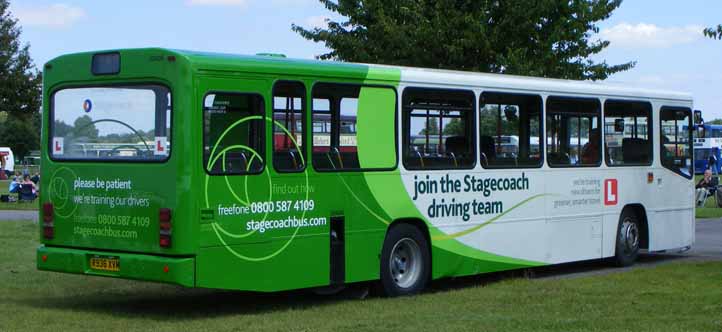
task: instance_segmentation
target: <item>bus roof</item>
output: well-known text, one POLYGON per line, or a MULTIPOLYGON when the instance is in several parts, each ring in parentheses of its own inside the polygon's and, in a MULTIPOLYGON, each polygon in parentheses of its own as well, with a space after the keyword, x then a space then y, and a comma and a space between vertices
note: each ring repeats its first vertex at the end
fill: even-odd
MULTIPOLYGON (((637 98, 660 99, 692 102, 692 95, 685 93, 649 89, 631 88, 618 84, 531 77, 502 74, 495 74, 409 67, 327 61, 304 59, 293 59, 282 57, 262 55, 240 55, 154 48, 115 50, 121 53, 148 53, 148 56, 161 53, 183 57, 195 71, 237 71, 307 76, 310 72, 314 76, 322 77, 401 82, 406 84, 464 86, 482 89, 526 91, 530 92, 546 92, 552 94, 573 94, 593 96, 605 96, 613 98, 637 98)), ((99 51, 66 55, 52 60, 50 62, 62 61, 68 57, 86 56, 114 51, 99 51)))

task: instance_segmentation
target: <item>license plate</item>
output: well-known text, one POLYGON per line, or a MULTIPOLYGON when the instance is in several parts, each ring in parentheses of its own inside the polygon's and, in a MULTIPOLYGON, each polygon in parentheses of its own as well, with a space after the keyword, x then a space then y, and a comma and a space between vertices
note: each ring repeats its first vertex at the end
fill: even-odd
POLYGON ((105 271, 117 272, 121 270, 120 269, 119 258, 115 257, 90 257, 90 265, 91 269, 105 271))

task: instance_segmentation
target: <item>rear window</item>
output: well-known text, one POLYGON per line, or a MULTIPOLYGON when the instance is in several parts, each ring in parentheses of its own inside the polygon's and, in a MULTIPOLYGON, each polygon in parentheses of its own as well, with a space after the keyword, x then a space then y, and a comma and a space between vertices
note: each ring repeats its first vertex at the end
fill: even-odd
POLYGON ((122 161, 165 161, 170 154, 171 94, 168 88, 158 85, 141 85, 135 86, 91 87, 62 89, 53 94, 50 124, 50 155, 54 160, 99 160, 122 161))

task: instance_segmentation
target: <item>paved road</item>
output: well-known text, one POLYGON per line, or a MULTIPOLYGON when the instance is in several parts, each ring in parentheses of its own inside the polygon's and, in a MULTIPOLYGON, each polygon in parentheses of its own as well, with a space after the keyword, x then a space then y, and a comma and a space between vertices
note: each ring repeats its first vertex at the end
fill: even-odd
POLYGON ((687 255, 698 256, 722 259, 722 219, 705 219, 703 220, 698 220, 696 227, 696 242, 695 244, 687 255))
POLYGON ((38 211, 34 211, 30 210, 31 211, 15 210, 0 210, 0 221, 17 220, 21 220, 38 221, 38 211))

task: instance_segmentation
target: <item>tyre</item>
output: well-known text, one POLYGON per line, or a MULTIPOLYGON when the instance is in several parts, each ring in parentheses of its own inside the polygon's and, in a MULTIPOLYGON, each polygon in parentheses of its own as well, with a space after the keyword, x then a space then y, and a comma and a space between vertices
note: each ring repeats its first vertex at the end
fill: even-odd
POLYGON ((615 263, 619 266, 631 266, 636 260, 639 252, 640 242, 640 224, 637 216, 632 210, 624 210, 620 218, 616 240, 615 257, 615 263))
POLYGON ((388 296, 401 296, 415 294, 424 289, 430 277, 430 253, 428 241, 421 230, 411 224, 399 224, 394 226, 387 232, 382 251, 380 271, 382 291, 388 296))

